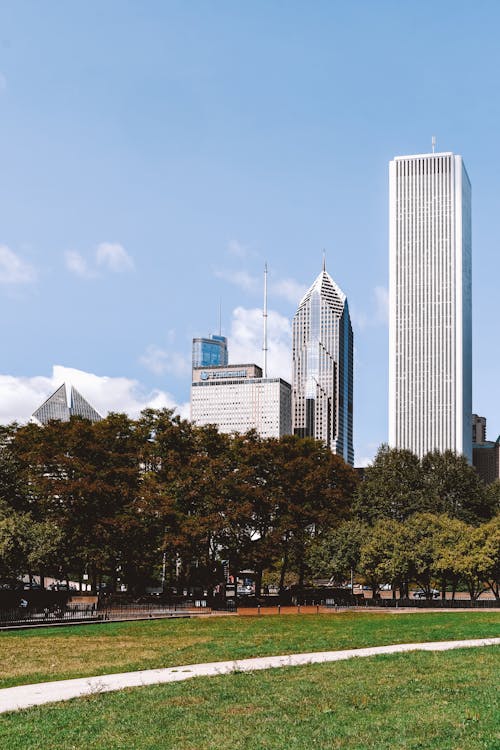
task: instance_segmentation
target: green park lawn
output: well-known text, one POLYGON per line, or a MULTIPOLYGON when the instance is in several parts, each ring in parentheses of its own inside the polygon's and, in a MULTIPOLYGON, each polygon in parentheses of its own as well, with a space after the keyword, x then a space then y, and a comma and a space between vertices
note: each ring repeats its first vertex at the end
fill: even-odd
MULTIPOLYGON (((330 750, 338 748, 342 750, 497 750, 500 746, 498 684, 499 671, 498 648, 489 647, 437 653, 414 653, 358 659, 330 664, 285 668, 253 673, 237 673, 211 678, 194 678, 183 683, 132 689, 116 693, 94 694, 68 702, 39 707, 0 716, 0 747, 10 750, 151 750, 160 748, 170 750, 330 750)), ((365 620, 365 628, 375 636, 378 629, 370 630, 365 620)), ((478 620, 476 634, 485 627, 478 620)), ((413 632, 401 622, 402 632, 413 632)), ((344 619, 344 627, 352 627, 352 623, 344 619)), ((458 623, 449 629, 457 633, 458 623)))
POLYGON ((209 616, 205 618, 116 623, 0 633, 0 688, 44 681, 213 661, 271 655, 361 647, 396 643, 500 636, 500 613, 491 611, 444 612, 396 614, 376 613, 350 613, 253 617, 229 617, 209 616))

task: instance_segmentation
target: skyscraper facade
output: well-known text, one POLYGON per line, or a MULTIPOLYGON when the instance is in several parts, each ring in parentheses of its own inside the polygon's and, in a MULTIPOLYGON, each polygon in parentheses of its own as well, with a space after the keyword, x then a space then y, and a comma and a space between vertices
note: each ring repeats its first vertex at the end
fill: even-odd
POLYGON ((471 429, 472 399, 471 268, 471 186, 462 158, 450 152, 397 157, 390 162, 390 276, 389 375, 389 442, 392 447, 410 449, 420 457, 430 450, 452 450, 472 460, 471 429))
POLYGON ((292 412, 294 433, 302 437, 313 437, 324 442, 334 453, 342 456, 347 463, 354 464, 353 437, 353 336, 347 300, 346 296, 327 272, 323 262, 323 269, 300 303, 293 320, 292 331, 293 366, 292 389, 292 412))
POLYGON ((228 362, 227 338, 220 335, 213 335, 208 338, 194 338, 192 348, 192 368, 201 367, 226 366, 228 362))
POLYGON ((278 438, 291 433, 291 385, 280 378, 263 378, 261 368, 254 364, 237 364, 223 367, 199 368, 193 369, 193 379, 191 393, 191 420, 200 426, 214 424, 224 433, 244 433, 253 429, 263 438, 278 438))
POLYGON ((485 417, 480 416, 476 414, 472 414, 472 443, 482 443, 486 442, 486 431, 487 421, 485 417))

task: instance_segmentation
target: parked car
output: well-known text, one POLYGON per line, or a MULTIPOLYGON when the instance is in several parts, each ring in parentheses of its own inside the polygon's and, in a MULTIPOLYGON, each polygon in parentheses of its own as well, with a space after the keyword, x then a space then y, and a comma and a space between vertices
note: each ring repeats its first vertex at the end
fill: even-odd
POLYGON ((249 596, 253 594, 254 592, 253 587, 250 585, 243 585, 237 587, 237 591, 238 595, 243 596, 249 596))
POLYGON ((420 599, 432 598, 433 599, 439 599, 440 597, 440 593, 439 591, 435 589, 431 589, 430 592, 431 596, 427 597, 426 593, 424 590, 420 589, 413 592, 413 598, 420 599))

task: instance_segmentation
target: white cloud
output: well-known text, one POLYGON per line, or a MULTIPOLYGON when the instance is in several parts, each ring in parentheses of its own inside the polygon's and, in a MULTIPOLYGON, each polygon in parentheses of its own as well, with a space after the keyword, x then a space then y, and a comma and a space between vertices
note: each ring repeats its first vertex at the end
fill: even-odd
POLYGON ((113 272, 122 272, 134 270, 134 263, 132 258, 125 250, 121 244, 117 243, 109 243, 105 242, 98 245, 96 252, 96 259, 98 266, 103 266, 113 272))
POLYGON ((373 456, 362 456, 360 459, 356 458, 355 462, 355 466, 359 468, 365 468, 373 463, 373 456))
POLYGON ((178 405, 168 392, 156 389, 151 391, 144 389, 138 381, 129 378, 100 376, 72 368, 57 365, 53 367, 52 376, 17 377, 8 375, 0 375, 0 423, 6 424, 14 421, 27 422, 34 411, 64 382, 74 385, 97 411, 104 416, 110 411, 125 412, 134 418, 138 416, 141 410, 147 407, 158 408, 175 408, 183 418, 189 417, 189 404, 178 405))
POLYGON ((140 357, 139 361, 149 370, 157 375, 168 373, 178 377, 186 377, 190 372, 190 363, 185 355, 175 352, 165 350, 155 345, 151 345, 146 348, 145 353, 140 357))
POLYGON ((359 451, 361 455, 358 459, 356 454, 355 466, 359 467, 366 467, 372 464, 380 446, 380 444, 375 442, 370 442, 364 445, 363 445, 360 451, 359 451))
POLYGON ((117 273, 134 270, 134 261, 121 244, 104 242, 99 244, 95 250, 95 261, 88 261, 80 252, 73 250, 65 251, 65 263, 68 270, 81 278, 89 279, 98 276, 98 268, 117 273))
POLYGON ((293 279, 288 278, 277 281, 273 281, 270 285, 270 293, 283 298, 297 306, 305 293, 307 289, 306 285, 300 283, 293 279))
POLYGON ((22 259, 8 247, 4 245, 0 245, 0 283, 9 284, 16 284, 31 283, 35 281, 37 273, 34 267, 22 259))
MULTIPOLYGON (((231 328, 228 344, 230 361, 236 364, 241 363, 255 363, 262 366, 263 360, 263 321, 262 310, 258 308, 248 309, 238 306, 233 312, 231 328)), ((274 377, 281 377, 290 382, 291 375, 291 327, 289 319, 274 310, 268 310, 268 375, 274 377)))
POLYGON ((90 269, 86 260, 79 252, 72 250, 69 251, 65 252, 65 263, 67 268, 70 272, 83 278, 91 278, 96 274, 90 269))

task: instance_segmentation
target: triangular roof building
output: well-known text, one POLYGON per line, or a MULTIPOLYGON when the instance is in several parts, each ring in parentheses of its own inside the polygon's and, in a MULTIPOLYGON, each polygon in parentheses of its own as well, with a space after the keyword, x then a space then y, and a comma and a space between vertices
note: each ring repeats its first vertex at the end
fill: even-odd
POLYGON ((69 421, 71 416, 78 416, 94 422, 100 421, 102 417, 75 388, 71 385, 70 397, 70 401, 68 405, 66 384, 63 383, 32 415, 36 421, 43 425, 47 424, 50 420, 69 421))

